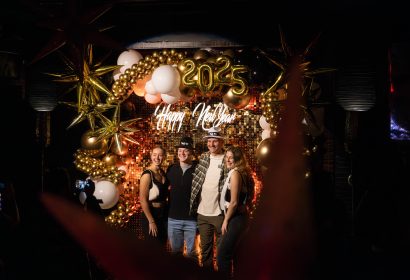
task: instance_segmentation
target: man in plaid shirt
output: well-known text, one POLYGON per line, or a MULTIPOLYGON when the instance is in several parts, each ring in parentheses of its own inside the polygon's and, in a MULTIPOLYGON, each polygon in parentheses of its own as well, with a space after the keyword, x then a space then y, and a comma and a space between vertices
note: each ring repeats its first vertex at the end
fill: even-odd
POLYGON ((197 214, 197 220, 200 237, 201 251, 201 262, 203 267, 209 269, 213 269, 214 235, 216 239, 216 244, 218 244, 221 234, 221 228, 224 217, 219 202, 220 193, 227 173, 223 165, 224 155, 224 137, 221 135, 220 128, 212 128, 208 130, 207 135, 203 137, 207 142, 208 152, 203 153, 200 157, 199 162, 194 172, 190 200, 190 214, 197 214))

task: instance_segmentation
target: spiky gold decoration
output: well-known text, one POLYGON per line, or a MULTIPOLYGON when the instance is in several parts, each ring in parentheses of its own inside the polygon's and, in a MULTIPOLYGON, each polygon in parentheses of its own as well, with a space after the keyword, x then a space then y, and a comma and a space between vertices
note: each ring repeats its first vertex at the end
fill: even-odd
MULTIPOLYGON (((293 52, 288 46, 281 29, 280 31, 281 48, 284 56, 282 61, 278 61, 266 52, 259 49, 259 52, 265 56, 271 63, 280 69, 280 73, 277 77, 274 82, 261 96, 261 105, 262 113, 271 127, 273 136, 277 136, 277 131, 278 125, 283 108, 283 104, 287 97, 287 85, 290 60, 295 55, 293 52)), ((302 96, 304 97, 305 103, 301 106, 306 116, 310 116, 314 115, 310 108, 315 104, 310 95, 314 93, 313 88, 315 75, 330 72, 336 70, 332 68, 321 68, 313 70, 309 68, 311 61, 305 61, 311 49, 318 39, 319 35, 308 44, 301 56, 301 62, 299 66, 304 80, 302 92, 302 96)))

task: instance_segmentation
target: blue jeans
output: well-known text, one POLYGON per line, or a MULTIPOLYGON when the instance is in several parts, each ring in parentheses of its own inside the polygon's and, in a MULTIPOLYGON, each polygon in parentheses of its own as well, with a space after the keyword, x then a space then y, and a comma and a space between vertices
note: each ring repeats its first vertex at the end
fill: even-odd
POLYGON ((168 235, 170 243, 171 249, 172 254, 183 254, 184 244, 184 239, 186 243, 186 256, 197 259, 197 254, 195 246, 195 242, 197 230, 197 222, 194 220, 180 220, 168 218, 168 235))

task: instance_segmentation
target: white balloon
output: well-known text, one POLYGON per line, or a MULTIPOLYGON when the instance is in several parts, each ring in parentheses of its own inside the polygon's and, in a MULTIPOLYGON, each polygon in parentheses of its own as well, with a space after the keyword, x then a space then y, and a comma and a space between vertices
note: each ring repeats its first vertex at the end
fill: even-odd
POLYGON ((158 92, 153 83, 152 80, 148 80, 150 81, 147 81, 145 85, 145 89, 146 93, 150 95, 154 95, 158 94, 158 92))
POLYGON ((175 72, 175 83, 173 88, 170 92, 164 93, 170 95, 174 95, 175 93, 175 96, 180 95, 182 95, 179 89, 180 85, 180 81, 181 81, 180 75, 177 69, 173 67, 173 68, 175 72))
POLYGON ((179 85, 176 85, 170 92, 164 93, 167 95, 178 97, 181 97, 182 95, 182 94, 179 88, 179 85))
POLYGON ((263 140, 267 138, 270 138, 271 132, 271 130, 270 129, 267 129, 263 130, 261 135, 262 139, 263 140))
POLYGON ((161 94, 161 97, 164 102, 168 104, 173 104, 177 102, 181 98, 181 94, 178 87, 170 94, 161 94))
POLYGON ((132 65, 138 63, 143 57, 139 52, 133 49, 129 49, 129 50, 122 52, 117 59, 117 65, 124 65, 120 68, 120 72, 123 73, 127 68, 131 68, 132 65))
POLYGON ((113 77, 114 81, 118 80, 119 77, 121 73, 120 69, 119 68, 113 71, 113 77))
POLYGON ((175 82, 174 86, 170 91, 166 92, 160 92, 161 94, 165 94, 173 96, 177 96, 182 94, 181 93, 179 89, 180 83, 180 75, 177 69, 175 68, 173 68, 175 72, 175 82))
POLYGON ((83 191, 82 190, 79 194, 79 199, 80 203, 84 205, 85 201, 87 197, 86 193, 83 191))
POLYGON ((162 65, 157 68, 154 71, 152 75, 152 79, 151 79, 155 87, 159 93, 164 94, 165 94, 172 91, 180 82, 180 77, 178 72, 175 68, 170 65, 162 65))
POLYGON ((108 209, 113 207, 118 202, 119 198, 119 192, 116 187, 112 182, 108 181, 100 181, 96 183, 95 182, 95 187, 94 196, 98 199, 102 200, 102 203, 100 203, 100 207, 103 209, 108 209))
POLYGON ((145 94, 144 98, 147 103, 152 104, 156 104, 161 102, 161 95, 159 94, 151 95, 153 94, 145 94))
POLYGON ((259 120, 259 123, 262 129, 270 129, 270 124, 269 124, 264 116, 261 116, 259 120))

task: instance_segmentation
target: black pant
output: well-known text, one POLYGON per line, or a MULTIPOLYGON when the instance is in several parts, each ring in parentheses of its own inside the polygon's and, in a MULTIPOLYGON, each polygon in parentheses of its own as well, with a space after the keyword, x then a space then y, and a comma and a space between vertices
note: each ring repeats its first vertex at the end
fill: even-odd
POLYGON ((155 222, 158 229, 158 233, 156 237, 153 236, 149 234, 149 222, 144 213, 142 213, 142 217, 141 222, 142 232, 145 240, 156 240, 158 241, 165 247, 167 243, 167 211, 166 207, 162 207, 158 208, 150 207, 150 210, 155 222))
POLYGON ((207 269, 214 269, 213 263, 214 247, 214 235, 216 240, 216 245, 218 246, 221 234, 221 228, 223 221, 224 217, 222 215, 218 216, 205 216, 198 214, 197 220, 200 237, 201 251, 201 262, 203 267, 207 269))
POLYGON ((248 226, 248 216, 243 214, 237 214, 231 218, 228 224, 227 231, 226 233, 222 235, 220 241, 217 252, 217 257, 218 271, 228 276, 231 275, 232 269, 232 261, 234 260, 236 251, 239 243, 248 226))

